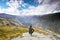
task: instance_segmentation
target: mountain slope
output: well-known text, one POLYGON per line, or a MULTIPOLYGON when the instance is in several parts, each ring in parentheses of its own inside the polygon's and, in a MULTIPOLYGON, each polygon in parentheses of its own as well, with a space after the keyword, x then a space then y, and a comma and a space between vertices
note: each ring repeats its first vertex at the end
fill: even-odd
MULTIPOLYGON (((58 13, 46 15, 40 16, 42 17, 37 19, 41 21, 38 22, 41 23, 43 28, 45 28, 58 33, 60 34, 60 12, 58 13)), ((39 24, 38 25, 39 27, 39 24)))
MULTIPOLYGON (((11 40, 12 38, 14 38, 14 37, 18 37, 18 36, 24 36, 22 35, 23 33, 28 32, 28 28, 29 28, 29 26, 22 25, 15 21, 13 21, 14 20, 4 19, 4 18, 0 18, 0 40, 11 40), (19 24, 17 28, 17 24, 19 24), (2 25, 1 24, 2 24, 2 25)), ((60 37, 60 35, 55 33, 56 33, 49 30, 43 29, 43 28, 39 28, 40 27, 32 26, 34 28, 34 30, 37 34, 38 35, 38 32, 39 34, 42 34, 46 36, 48 35, 51 35, 52 34, 52 37, 54 35, 54 38, 58 39, 59 40, 60 37)), ((34 33, 35 34, 34 37, 31 38, 31 39, 35 39, 36 38, 35 36, 36 34, 34 33), (34 37, 35 37, 35 38, 34 37)), ((47 39, 49 39, 48 37, 47 39)), ((20 40, 19 38, 18 40, 20 40)), ((27 34, 26 35, 27 35, 27 34)), ((29 36, 29 35, 28 35, 29 36)), ((26 37, 25 37, 26 38, 26 37)), ((29 38, 29 37, 28 38, 29 38)), ((40 37, 39 37, 40 38, 40 37)), ((23 39, 23 38, 22 38, 23 39)), ((44 39, 44 38, 43 39, 44 39)))
POLYGON ((0 18, 0 26, 4 25, 15 26, 17 27, 22 25, 20 22, 20 24, 17 22, 13 20, 2 18, 0 18))
POLYGON ((38 27, 42 27, 43 28, 48 29, 55 32, 60 34, 60 26, 59 28, 60 24, 60 17, 59 19, 60 15, 60 11, 59 13, 50 14, 41 16, 36 15, 32 16, 17 16, 5 14, 0 14, 0 17, 3 18, 14 20, 25 25, 34 25, 38 27), (56 31, 56 29, 57 29, 57 30, 56 31))
POLYGON ((22 33, 27 32, 25 29, 22 29, 19 27, 23 26, 17 22, 13 20, 6 19, 2 18, 0 18, 0 40, 11 40, 11 38, 16 37, 20 35, 21 37, 22 33))

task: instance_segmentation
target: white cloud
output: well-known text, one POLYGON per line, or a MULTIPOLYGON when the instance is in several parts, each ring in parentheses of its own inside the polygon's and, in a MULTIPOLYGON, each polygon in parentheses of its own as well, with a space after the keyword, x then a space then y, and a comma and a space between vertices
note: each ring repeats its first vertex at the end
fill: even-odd
MULTIPOLYGON (((18 0, 12 0, 8 2, 5 4, 9 5, 9 8, 5 9, 1 7, 0 8, 0 13, 5 13, 15 15, 21 15, 19 16, 24 15, 43 15, 48 14, 54 12, 53 9, 54 11, 57 6, 58 8, 58 3, 54 3, 50 5, 49 3, 48 5, 49 1, 45 0, 44 0, 43 4, 36 7, 34 6, 30 6, 29 9, 18 10, 18 8, 21 4, 22 5, 25 7, 25 5, 28 5, 21 0, 17 1, 18 0)), ((38 3, 42 2, 42 0, 37 0, 40 2, 38 3)))
POLYGON ((11 1, 6 3, 9 7, 6 9, 5 9, 1 7, 0 8, 0 13, 5 13, 15 15, 19 15, 19 10, 17 9, 21 3, 21 0, 19 4, 17 0, 13 1, 15 0, 11 0, 11 1))
POLYGON ((53 9, 54 11, 57 6, 58 6, 56 2, 54 6, 54 4, 51 5, 47 4, 39 5, 38 7, 30 6, 31 7, 27 10, 23 10, 21 11, 23 15, 43 15, 48 14, 53 12, 53 9))

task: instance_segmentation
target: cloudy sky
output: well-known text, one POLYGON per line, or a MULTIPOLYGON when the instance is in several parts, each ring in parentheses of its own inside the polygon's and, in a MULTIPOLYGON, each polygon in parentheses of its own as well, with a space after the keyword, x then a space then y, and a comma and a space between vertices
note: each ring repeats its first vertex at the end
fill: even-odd
POLYGON ((20 15, 18 16, 25 15, 43 15, 51 13, 60 12, 60 0, 0 0, 0 13, 4 13, 14 15, 20 15))

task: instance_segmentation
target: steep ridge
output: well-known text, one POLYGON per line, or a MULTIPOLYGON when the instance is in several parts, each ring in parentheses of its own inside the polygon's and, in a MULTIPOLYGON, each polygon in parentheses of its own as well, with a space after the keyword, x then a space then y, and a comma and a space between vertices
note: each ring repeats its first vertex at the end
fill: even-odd
MULTIPOLYGON (((38 22, 41 23, 43 28, 45 28, 55 32, 60 34, 60 12, 56 13, 47 15, 44 15, 37 19, 41 21, 38 22)), ((41 26, 39 24, 36 26, 41 26)))
POLYGON ((16 26, 17 27, 22 25, 20 22, 20 24, 17 22, 13 20, 2 18, 0 18, 0 26, 5 25, 16 26))

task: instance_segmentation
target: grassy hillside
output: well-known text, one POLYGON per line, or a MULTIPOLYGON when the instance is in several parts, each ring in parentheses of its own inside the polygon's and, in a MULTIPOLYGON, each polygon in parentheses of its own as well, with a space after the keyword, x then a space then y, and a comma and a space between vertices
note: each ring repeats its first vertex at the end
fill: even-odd
MULTIPOLYGON (((7 26, 0 26, 0 40, 11 40, 11 38, 19 36, 22 36, 22 33, 27 32, 29 31, 27 29, 30 27, 24 26, 23 26, 19 28, 7 26)), ((34 27, 33 27, 35 30, 35 32, 41 33, 45 35, 48 35, 49 33, 49 31, 45 31, 45 29, 34 27)))
MULTIPOLYGON (((11 40, 13 37, 22 36, 23 33, 28 32, 28 30, 29 26, 21 25, 16 26, 16 24, 20 24, 16 22, 11 20, 3 19, 0 18, 0 40, 11 40), (12 22, 13 22, 13 23, 12 24, 12 22)), ((35 31, 36 32, 40 33, 41 35, 41 33, 45 35, 51 34, 49 33, 52 32, 45 29, 41 28, 40 28, 33 26, 33 27, 35 31)))
POLYGON ((19 35, 23 35, 21 34, 27 31, 24 29, 18 28, 18 26, 21 27, 21 23, 20 25, 17 24, 20 24, 12 20, 8 20, 6 19, 0 18, 0 40, 10 40, 10 39, 19 35))
POLYGON ((19 35, 22 35, 22 33, 27 32, 26 30, 14 27, 6 26, 0 26, 0 40, 10 40, 10 39, 19 35))

